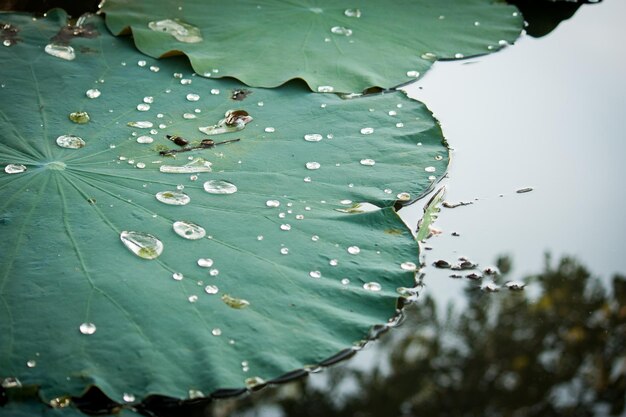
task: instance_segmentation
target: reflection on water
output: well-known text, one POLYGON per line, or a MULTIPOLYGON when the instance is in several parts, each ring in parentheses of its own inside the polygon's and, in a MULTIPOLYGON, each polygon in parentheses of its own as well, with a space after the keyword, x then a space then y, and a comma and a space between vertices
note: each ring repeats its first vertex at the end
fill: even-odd
MULTIPOLYGON (((559 416, 619 415, 625 412, 626 384, 626 277, 616 275, 608 289, 575 259, 567 258, 552 263, 547 257, 544 271, 523 279, 528 289, 523 291, 512 291, 503 287, 497 292, 482 292, 478 283, 466 281, 467 308, 460 310, 451 305, 443 315, 434 298, 426 297, 408 308, 406 321, 397 329, 383 336, 372 348, 377 357, 373 368, 347 363, 302 380, 254 393, 243 399, 218 401, 198 415, 277 416, 417 416, 442 415, 457 416, 492 415, 515 416, 559 416)), ((507 282, 506 273, 494 279, 499 285, 507 282)), ((511 263, 511 259, 501 259, 501 264, 511 263)))

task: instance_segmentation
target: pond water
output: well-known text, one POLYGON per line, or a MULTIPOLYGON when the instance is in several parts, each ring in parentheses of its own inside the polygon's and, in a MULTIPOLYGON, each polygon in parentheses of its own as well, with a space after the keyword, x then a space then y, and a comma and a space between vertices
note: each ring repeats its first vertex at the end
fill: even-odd
MULTIPOLYGON (((423 289, 417 303, 407 309, 403 325, 379 338, 350 360, 302 380, 262 390, 242 399, 219 401, 203 412, 213 415, 265 416, 510 415, 626 415, 626 282, 622 279, 613 280, 614 274, 625 273, 626 196, 620 189, 620 180, 625 177, 626 133, 626 50, 623 46, 626 30, 621 17, 626 15, 626 1, 607 0, 599 4, 582 6, 573 17, 542 38, 522 37, 516 44, 490 56, 452 62, 438 62, 424 78, 405 88, 411 97, 424 101, 439 119, 453 152, 448 177, 441 183, 447 187, 446 201, 473 204, 452 209, 443 208, 434 226, 442 232, 425 242, 423 289), (450 278, 451 270, 435 268, 431 263, 442 258, 454 264, 462 255, 479 264, 479 269, 499 263, 503 276, 495 279, 500 292, 480 291, 480 282, 450 278), (501 285, 512 279, 528 285, 524 291, 510 291, 501 285), (531 186, 532 192, 515 192, 531 186)), ((425 199, 401 211, 402 218, 413 228, 422 214, 425 199)))

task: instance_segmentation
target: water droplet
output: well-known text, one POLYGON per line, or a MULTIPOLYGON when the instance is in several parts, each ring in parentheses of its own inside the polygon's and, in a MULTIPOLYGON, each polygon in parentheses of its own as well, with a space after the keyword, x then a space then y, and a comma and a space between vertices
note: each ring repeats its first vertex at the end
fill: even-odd
POLYGON ((215 276, 219 275, 219 270, 214 268, 210 270, 209 273, 210 276, 215 276))
MULTIPOLYGON (((201 158, 194 158, 190 162, 186 164, 181 166, 167 165, 161 165, 158 170, 163 173, 179 174, 182 173, 191 173, 210 172, 212 171, 211 167, 212 163, 201 158)), ((195 179, 197 180, 197 175, 195 179)))
POLYGON ((141 67, 145 67, 147 64, 148 63, 144 60, 139 60, 137 63, 138 66, 141 67))
POLYGON ((376 282, 368 282, 363 284, 363 288, 366 290, 376 292, 380 291, 382 288, 380 284, 376 282))
POLYGON ((284 247, 280 249, 280 253, 283 255, 288 255, 289 253, 289 249, 286 247, 284 247))
POLYGON ((207 294, 216 294, 219 292, 219 288, 217 286, 213 285, 207 285, 204 289, 207 294))
POLYGON ((149 70, 153 72, 157 72, 161 69, 157 66, 150 66, 149 70))
POLYGON ((206 192, 212 194, 232 194, 238 191, 237 187, 233 184, 229 182, 221 180, 209 180, 204 183, 203 187, 206 192))
POLYGON ((209 258, 201 258, 197 260, 197 264, 198 266, 208 268, 212 266, 213 264, 213 260, 209 258))
POLYGON ((62 397, 58 397, 51 399, 49 403, 51 407, 56 409, 65 408, 69 407, 71 403, 71 398, 67 396, 60 396, 62 397))
POLYGON ((344 11, 344 15, 348 17, 353 17, 357 18, 361 17, 361 11, 357 8, 349 8, 344 11))
POLYGON ((312 181, 311 177, 306 177, 302 180, 305 182, 310 183, 312 181))
MULTIPOLYGON (((318 86, 317 90, 318 92, 329 93, 334 91, 334 87, 330 86, 318 86)), ((323 104, 321 106, 323 107, 327 107, 323 104)))
POLYGON ((402 192, 402 193, 397 194, 397 196, 396 196, 399 201, 409 201, 411 198, 410 194, 406 192, 402 192))
POLYGON ((408 271, 415 271, 417 270, 417 266, 415 263, 411 262, 404 262, 400 265, 401 269, 408 271))
POLYGON ((161 191, 163 192, 158 192, 155 196, 157 200, 163 203, 170 205, 187 205, 190 201, 190 197, 182 192, 174 191, 161 191))
POLYGON ((271 133, 275 132, 275 128, 271 127, 267 127, 263 130, 267 133, 271 133))
POLYGON ((214 336, 219 336, 223 333, 222 332, 220 328, 214 328, 213 330, 212 328, 211 334, 214 336))
POLYGON ((62 135, 57 137, 56 141, 57 145, 63 148, 72 149, 77 149, 81 148, 85 146, 85 141, 81 138, 77 136, 71 135, 62 135))
POLYGON ((368 166, 373 166, 375 165, 375 161, 372 159, 362 159, 360 162, 361 165, 368 166))
POLYGON ((316 170, 320 168, 320 163, 316 162, 307 162, 305 165, 307 169, 312 170, 316 170))
POLYGON ((13 45, 13 42, 9 39, 5 39, 3 42, 3 44, 4 46, 9 47, 13 45))
POLYGON ((50 55, 59 58, 70 61, 75 59, 75 52, 73 47, 65 45, 49 44, 45 48, 45 52, 50 55))
POLYGON ((198 225, 194 223, 186 221, 177 221, 173 223, 173 230, 180 236, 186 239, 193 240, 197 240, 203 238, 206 234, 205 229, 198 225))
POLYGON ((198 117, 195 114, 191 113, 184 113, 183 116, 184 119, 195 119, 198 117))
POLYGON ((90 89, 85 93, 87 97, 92 99, 97 98, 101 95, 101 92, 97 89, 90 89))
POLYGON ((436 168, 432 166, 431 166, 424 168, 425 172, 431 172, 431 173, 436 171, 436 168))
POLYGON ((218 95, 220 94, 220 90, 218 89, 211 89, 210 92, 212 95, 218 95))
POLYGON ((349 285, 350 281, 348 278, 344 278, 341 280, 341 284, 344 285, 349 285))
POLYGON ((172 278, 175 280, 180 281, 184 278, 184 275, 182 273, 178 272, 172 274, 172 278))
POLYGON ((153 142, 154 140, 152 137, 145 135, 141 136, 139 136, 136 140, 138 143, 143 144, 149 144, 153 142))
POLYGON ((321 278, 322 275, 320 271, 311 271, 309 274, 310 277, 313 278, 317 279, 321 278))
POLYGON ((316 242, 319 241, 319 236, 315 235, 314 234, 311 238, 311 240, 316 242))
POLYGON ((322 136, 321 134, 305 134, 304 137, 305 141, 312 142, 317 142, 321 141, 323 137, 322 136))
POLYGON ((464 55, 461 53, 457 53, 453 56, 458 59, 464 58, 464 55))
POLYGON ((178 41, 186 43, 197 43, 203 41, 200 29, 195 26, 189 24, 178 19, 166 19, 162 20, 149 22, 148 26, 151 30, 166 33, 174 37, 178 41))
POLYGON ((135 401, 135 397, 133 394, 129 393, 123 393, 123 400, 128 403, 133 402, 135 401))
POLYGON ((87 323, 82 323, 79 327, 79 331, 83 334, 87 335, 91 335, 95 333, 96 332, 96 328, 95 324, 86 322, 87 323))
POLYGON ((384 189, 383 192, 387 194, 391 194, 393 191, 390 189, 384 189))
POLYGON ((138 256, 145 259, 155 259, 163 252, 163 244, 159 239, 152 235, 142 232, 126 231, 122 231, 120 235, 120 239, 129 250, 138 256))
POLYGON ((472 24, 474 24, 474 26, 480 26, 480 22, 478 21, 476 21, 472 24))
POLYGON ((352 204, 352 200, 346 199, 340 201, 340 204, 344 205, 348 205, 352 204))
POLYGON ((361 134, 366 135, 372 134, 374 131, 374 129, 370 127, 365 127, 367 128, 362 128, 360 131, 361 134))
POLYGON ((397 114, 397 112, 393 110, 392 110, 388 112, 388 115, 391 116, 396 116, 397 114))
POLYGON ((147 96, 143 98, 143 102, 147 104, 152 104, 154 101, 154 97, 150 96, 147 96))
POLYGON ((28 366, 26 367, 32 368, 36 367, 36 361, 31 359, 32 360, 28 360, 26 364, 28 366))
POLYGON ((509 43, 505 40, 499 40, 498 43, 500 46, 507 46, 508 44, 509 43))
POLYGON ((299 214, 294 217, 298 220, 303 220, 304 218, 304 216, 300 214, 299 214))
POLYGON ((79 124, 85 124, 89 122, 90 118, 88 113, 83 111, 79 111, 81 112, 73 112, 69 114, 69 119, 73 122, 79 124))
POLYGON ((336 259, 331 259, 329 262, 330 265, 333 266, 337 266, 338 264, 338 260, 336 259))
POLYGON ((406 74, 407 77, 416 78, 418 78, 420 75, 419 71, 407 71, 406 74))
POLYGON ((189 101, 194 102, 199 100, 200 98, 201 97, 197 94, 193 93, 190 93, 186 95, 186 99, 189 101))
POLYGON ((430 52, 426 52, 421 55, 421 58, 426 60, 433 61, 437 59, 437 58, 436 54, 430 52))
POLYGON ((280 206, 280 202, 277 200, 267 200, 266 202, 266 206, 269 207, 275 208, 280 206))
POLYGON ((141 128, 143 129, 147 128, 151 128, 153 127, 153 123, 148 121, 134 121, 132 122, 128 122, 127 125, 131 127, 141 128))
POLYGON ((352 34, 352 30, 348 28, 341 26, 335 26, 331 28, 331 31, 333 34, 345 36, 351 36, 352 34))
POLYGON ((284 231, 288 231, 291 230, 291 225, 289 224, 281 224, 280 227, 280 229, 284 231))
POLYGON ((249 389, 253 389, 262 385, 266 384, 266 381, 259 377, 251 377, 253 378, 248 378, 244 380, 245 386, 249 389))
POLYGON ((198 299, 198 296, 196 295, 192 295, 188 297, 188 301, 191 303, 195 303, 198 299))
POLYGON ((14 174, 21 173, 27 170, 27 167, 23 165, 19 164, 7 164, 4 169, 5 173, 10 174, 14 174))
POLYGON ((348 253, 355 255, 360 253, 360 248, 357 246, 351 246, 347 248, 348 253))
POLYGON ((191 79, 181 79, 180 82, 180 84, 185 85, 189 85, 193 82, 192 81, 191 79))
POLYGON ((148 111, 150 109, 150 105, 145 103, 141 103, 137 105, 136 108, 139 111, 148 111))
POLYGON ((437 161, 439 161, 443 159, 443 156, 439 155, 438 155, 433 158, 437 161))
POLYGON ((224 303, 230 307, 236 309, 242 309, 248 307, 250 304, 250 302, 244 299, 236 298, 231 296, 227 294, 223 294, 221 298, 224 303))

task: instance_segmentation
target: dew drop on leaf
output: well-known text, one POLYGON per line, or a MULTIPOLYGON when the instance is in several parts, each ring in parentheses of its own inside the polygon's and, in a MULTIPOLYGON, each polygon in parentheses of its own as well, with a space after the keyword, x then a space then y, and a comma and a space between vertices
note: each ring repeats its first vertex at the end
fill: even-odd
POLYGON ((150 136, 144 135, 137 137, 136 141, 141 144, 149 144, 153 142, 155 140, 150 136))
POLYGON ((335 26, 331 28, 331 31, 333 34, 345 36, 351 36, 352 34, 352 30, 348 28, 341 26, 335 26))
POLYGON ((27 167, 23 165, 19 164, 7 164, 4 169, 5 173, 10 174, 16 174, 25 172, 27 169, 27 167))
POLYGON ((87 97, 92 99, 100 97, 101 93, 98 89, 88 89, 85 94, 87 97))
POLYGON ((316 279, 321 278, 321 274, 322 275, 320 271, 311 271, 309 274, 310 277, 316 279))
POLYGON ((280 229, 284 231, 288 231, 291 230, 291 225, 289 224, 281 224, 280 227, 280 229))
POLYGON ((145 103, 141 103, 137 105, 136 108, 139 111, 148 111, 150 109, 150 105, 145 103))
POLYGON ((204 183, 203 187, 206 192, 212 194, 232 194, 237 192, 237 187, 233 184, 229 182, 222 180, 209 180, 204 183))
POLYGON ((412 70, 411 71, 407 71, 406 74, 408 77, 417 78, 421 75, 420 74, 418 71, 412 70))
POLYGON ((359 254, 361 250, 360 249, 358 246, 351 246, 347 248, 347 252, 350 254, 355 255, 359 254))
POLYGON ((368 166, 373 166, 375 165, 375 161, 372 159, 362 159, 360 162, 361 165, 368 166))
MULTIPOLYGON (((320 92, 325 93, 329 93, 334 91, 334 87, 330 86, 318 86, 317 91, 320 92)), ((327 107, 323 104, 320 106, 325 107, 327 107)))
POLYGON ((201 97, 197 94, 193 93, 190 93, 186 95, 186 99, 189 101, 194 102, 198 101, 200 98, 201 97))
POLYGON ((32 368, 36 367, 36 361, 34 360, 28 360, 26 364, 28 366, 26 367, 32 368))
POLYGON ((349 8, 344 11, 344 15, 348 17, 353 17, 357 18, 361 17, 361 13, 360 9, 356 8, 349 8))
POLYGON ((305 165, 307 169, 312 170, 316 170, 320 168, 321 167, 320 163, 316 162, 307 162, 305 165))
POLYGON ((207 285, 204 289, 207 294, 217 294, 219 291, 218 287, 214 285, 207 285))
POLYGON ((182 192, 174 191, 162 191, 155 195, 156 199, 161 202, 170 205, 176 205, 180 206, 188 204, 190 201, 190 197, 182 192))
POLYGON ((214 336, 220 336, 222 333, 221 329, 217 328, 213 328, 215 329, 212 329, 211 334, 214 336))
POLYGON ((192 240, 196 240, 201 239, 206 235, 205 229, 198 225, 191 222, 183 221, 177 221, 173 223, 173 230, 180 236, 186 239, 192 240))
POLYGON ((120 235, 120 239, 131 252, 140 257, 146 259, 155 259, 163 252, 163 243, 153 235, 141 232, 129 231, 122 231, 120 235))
POLYGON ((79 149, 85 146, 85 141, 77 136, 71 135, 62 135, 57 138, 56 142, 61 148, 74 149, 79 149))
POLYGON ((153 123, 148 121, 135 121, 131 122, 128 122, 127 125, 131 127, 141 128, 144 129, 151 128, 153 127, 153 123))
POLYGON ((197 265, 201 267, 208 268, 212 266, 213 264, 213 260, 209 258, 201 258, 197 260, 197 265))
POLYGON ((133 394, 129 393, 123 393, 123 400, 128 403, 133 402, 135 401, 135 397, 133 394))
POLYGON ((85 124, 89 122, 90 121, 90 117, 88 113, 83 111, 78 111, 80 112, 73 112, 69 114, 69 119, 73 122, 79 124, 85 124))
MULTIPOLYGON (((159 168, 160 172, 165 173, 177 174, 182 173, 193 173, 210 172, 212 171, 211 167, 212 163, 201 158, 195 158, 190 162, 186 164, 181 166, 167 165, 161 165, 159 168)), ((196 178, 191 180, 197 180, 197 175, 196 178)))
POLYGON ((172 274, 172 278, 177 281, 181 281, 184 277, 184 275, 183 274, 179 272, 176 272, 172 274))
POLYGON ((271 133, 275 132, 275 128, 273 127, 267 127, 263 130, 267 133, 271 133))
POLYGON ((363 288, 366 290, 376 292, 380 291, 382 288, 380 284, 376 282, 368 282, 363 284, 363 288))
POLYGON ((87 335, 91 335, 95 333, 96 332, 96 328, 95 324, 87 322, 83 323, 79 326, 79 331, 83 334, 87 335))
POLYGON ((400 265, 401 269, 408 271, 415 271, 417 270, 417 266, 415 263, 411 262, 404 262, 400 265))
POLYGON ((50 55, 58 58, 70 61, 75 59, 76 55, 75 54, 74 48, 68 45, 60 45, 52 43, 45 46, 45 52, 50 55))
POLYGON ((273 208, 278 207, 280 206, 280 202, 277 200, 267 200, 266 202, 266 206, 269 207, 273 208))
POLYGON ((305 134, 304 137, 305 141, 312 142, 318 142, 322 140, 322 135, 320 134, 305 134))
POLYGON ((374 131, 374 129, 370 127, 365 127, 367 128, 362 128, 360 131, 361 134, 366 135, 372 134, 374 131))

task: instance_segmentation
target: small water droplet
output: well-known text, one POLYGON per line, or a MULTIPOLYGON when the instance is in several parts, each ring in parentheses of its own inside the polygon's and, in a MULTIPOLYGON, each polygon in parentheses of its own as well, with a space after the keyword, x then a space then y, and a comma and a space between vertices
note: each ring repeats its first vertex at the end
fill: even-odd
POLYGON ((193 82, 192 81, 191 79, 181 79, 180 82, 180 84, 185 85, 189 85, 193 82))
POLYGON ((433 61, 437 59, 437 58, 436 54, 430 52, 426 52, 421 55, 421 58, 426 60, 433 61))
POLYGON ((184 119, 195 119, 198 117, 195 114, 191 113, 184 113, 183 116, 184 119))
POLYGON ((311 238, 311 240, 316 242, 319 241, 319 236, 315 235, 314 234, 311 238))
POLYGON ((197 43, 203 41, 200 29, 192 25, 177 19, 166 19, 162 20, 148 22, 148 27, 153 31, 166 33, 170 35, 180 42, 189 43, 197 43))
POLYGON ((138 143, 143 144, 149 144, 153 142, 154 140, 152 137, 145 135, 141 136, 139 136, 136 140, 138 143))
POLYGON ((267 133, 271 133, 275 132, 275 128, 271 127, 267 127, 263 130, 267 133))
POLYGON ((368 283, 364 283, 363 286, 364 289, 369 291, 376 292, 380 291, 382 288, 380 284, 376 282, 366 282, 368 283))
POLYGON ((480 26, 480 22, 478 21, 476 21, 472 24, 474 24, 474 26, 480 26))
POLYGON ((313 278, 317 279, 321 278, 322 275, 320 271, 311 271, 309 274, 310 277, 313 278))
POLYGON ((275 208, 280 206, 280 202, 277 200, 267 200, 266 202, 266 206, 269 207, 275 208))
POLYGON ((340 204, 344 205, 348 205, 352 204, 352 200, 346 199, 340 201, 340 204))
POLYGON ((245 379, 244 383, 247 388, 252 390, 253 389, 262 385, 266 384, 266 381, 259 377, 251 377, 253 378, 249 378, 245 379))
POLYGON ((359 18, 361 17, 361 13, 360 9, 356 8, 349 8, 344 11, 344 15, 348 17, 352 17, 359 18))
MULTIPOLYGON (((334 87, 330 86, 318 86, 317 90, 318 92, 329 93, 334 91, 334 87)), ((327 106, 324 104, 321 105, 322 109, 323 108, 327 106)))
POLYGON ((374 131, 374 129, 370 127, 365 127, 367 128, 362 128, 360 131, 361 134, 366 135, 372 134, 374 131))
POLYGON ((431 166, 424 168, 425 172, 429 172, 431 173, 436 171, 436 168, 432 166, 431 166))
POLYGON ((155 65, 149 67, 150 71, 155 72, 157 72, 161 69, 157 66, 153 66, 155 65))
POLYGON ((221 298, 224 303, 230 307, 236 309, 242 309, 248 307, 250 304, 250 302, 244 299, 238 298, 233 297, 227 294, 223 294, 221 298))
POLYGON ((137 105, 136 108, 139 111, 148 111, 150 109, 150 105, 145 103, 141 103, 137 105))
POLYGON ((212 194, 232 194, 238 191, 237 187, 233 184, 229 182, 221 180, 209 180, 204 183, 203 187, 206 192, 212 194))
POLYGON ((220 94, 220 90, 218 89, 211 89, 210 92, 212 95, 218 95, 220 94))
POLYGON ((130 403, 135 401, 135 396, 131 393, 123 393, 123 400, 126 402, 130 403))
POLYGON ((397 112, 393 110, 392 110, 388 112, 388 115, 391 116, 396 116, 397 114, 397 112))
POLYGON ((219 292, 219 288, 217 286, 213 285, 207 285, 204 289, 207 294, 216 294, 219 292))
POLYGON ((408 271, 415 271, 417 270, 417 266, 415 263, 411 262, 404 262, 400 265, 401 269, 408 271))
POLYGON ((58 45, 53 43, 45 46, 45 52, 50 55, 59 58, 70 61, 75 59, 76 56, 73 47, 66 45, 58 45))
POLYGON ((155 196, 157 200, 163 203, 170 205, 178 205, 180 206, 188 204, 190 201, 190 197, 182 192, 174 191, 161 191, 163 192, 158 192, 155 196))
POLYGON ((89 114, 88 113, 83 111, 78 111, 80 112, 73 112, 69 114, 69 119, 73 122, 79 124, 85 124, 89 122, 90 118, 89 114))
POLYGON ((188 297, 188 301, 191 303, 193 303, 197 302, 198 298, 198 296, 196 295, 192 295, 188 297))
POLYGON ((338 264, 338 260, 336 259, 331 259, 329 262, 330 265, 333 266, 337 266, 338 264))
POLYGON ((312 170, 316 170, 320 168, 321 167, 320 163, 316 162, 307 162, 305 165, 307 169, 312 170))
POLYGON ((135 121, 131 122, 128 122, 127 125, 131 127, 142 128, 142 129, 151 128, 153 127, 153 123, 148 121, 135 121))
POLYGON ((291 225, 289 224, 281 224, 280 227, 280 229, 284 231, 288 231, 291 230, 291 225))
MULTIPOLYGON (((211 162, 205 160, 201 158, 192 158, 191 162, 181 166, 167 165, 161 165, 158 170, 163 173, 177 174, 184 173, 190 173, 211 172, 211 162)), ((195 176, 195 180, 197 180, 197 176, 195 176)))
POLYGON ((358 246, 351 246, 347 248, 347 252, 353 255, 359 254, 361 250, 360 249, 358 246))
POLYGON ((348 28, 341 26, 335 26, 331 28, 331 31, 333 34, 345 36, 351 36, 352 34, 352 30, 348 28))
POLYGON ((26 364, 28 368, 32 368, 36 367, 36 361, 31 359, 32 360, 28 360, 26 364))
POLYGON ((304 218, 304 216, 300 214, 299 214, 294 217, 298 220, 303 220, 304 218))
POLYGON ((317 142, 321 141, 323 137, 322 136, 321 134, 305 134, 304 137, 305 141, 312 142, 317 142))
POLYGON ((175 280, 180 281, 184 278, 184 275, 182 273, 178 272, 172 274, 172 278, 175 280))
POLYGON ((417 78, 420 76, 420 72, 413 70, 409 71, 407 71, 406 74, 408 77, 417 78))
POLYGON ((437 161, 439 161, 443 159, 443 156, 439 155, 436 155, 434 159, 437 161))
POLYGON ((97 89, 88 89, 85 94, 87 97, 92 99, 97 98, 101 95, 101 92, 97 89))
POLYGON ((163 252, 163 245, 161 241, 153 235, 141 232, 127 231, 122 231, 120 235, 120 239, 129 250, 139 257, 146 259, 155 259, 163 252))
POLYGON ((258 235, 257 238, 258 241, 262 241, 264 238, 264 236, 262 235, 258 235))
POLYGON ((141 67, 145 67, 147 64, 148 63, 144 60, 139 60, 137 63, 138 66, 141 67))
POLYGON ((348 278, 344 278, 341 280, 341 284, 344 285, 349 285, 350 281, 348 278))
POLYGON ((62 397, 57 397, 50 400, 49 404, 51 407, 56 409, 65 408, 69 407, 71 403, 71 398, 67 396, 60 396, 62 397))
POLYGON ((280 249, 280 253, 283 255, 288 255, 289 253, 289 249, 286 247, 284 247, 280 249))
POLYGON ((219 270, 215 268, 211 269, 210 268, 209 275, 211 276, 215 276, 219 275, 219 270))
POLYGON ((464 58, 464 55, 461 53, 457 53, 453 56, 458 59, 464 58))
MULTIPOLYGON (((147 96, 143 98, 143 102, 147 104, 152 104, 154 101, 154 97, 150 96, 147 96)), ((160 116, 163 117, 163 115, 160 116)), ((158 115, 157 116, 158 118, 158 115)))
POLYGON ((13 42, 9 39, 5 39, 3 42, 3 44, 4 46, 9 47, 13 45, 13 42))
POLYGON ((223 333, 222 332, 220 328, 214 328, 213 330, 212 328, 211 334, 214 336, 219 336, 223 333))
POLYGON ((311 177, 306 177, 302 180, 305 182, 310 183, 312 181, 311 177))
POLYGON ((398 200, 403 201, 409 201, 411 198, 411 194, 407 193, 399 193, 396 197, 398 200))
POLYGON ((208 268, 212 266, 213 264, 213 260, 209 258, 201 258, 197 260, 197 265, 201 267, 208 268))
POLYGON ((91 335, 95 333, 96 332, 96 328, 95 324, 86 322, 82 323, 79 327, 79 331, 83 334, 87 335, 91 335))
POLYGON ((205 229, 198 225, 194 223, 186 221, 177 221, 173 223, 173 230, 180 236, 186 239, 192 240, 196 240, 201 239, 205 237, 206 233, 205 229))
POLYGON ((189 101, 194 102, 198 101, 200 98, 201 97, 197 94, 193 93, 190 93, 186 95, 186 99, 189 101))
POLYGON ((372 159, 362 159, 360 162, 361 165, 368 166, 373 166, 375 165, 375 161, 372 159))

